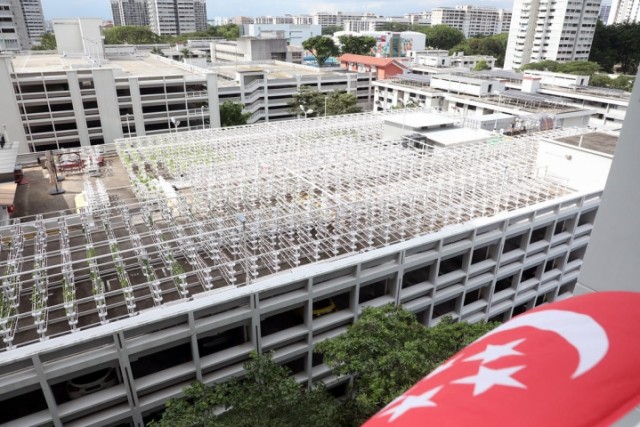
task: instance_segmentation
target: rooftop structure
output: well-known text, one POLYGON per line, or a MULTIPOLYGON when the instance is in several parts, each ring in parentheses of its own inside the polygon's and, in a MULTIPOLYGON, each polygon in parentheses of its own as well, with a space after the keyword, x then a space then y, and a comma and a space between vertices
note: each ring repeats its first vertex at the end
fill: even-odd
MULTIPOLYGON (((554 141, 576 131, 554 131, 516 139, 493 135, 488 140, 441 148, 383 138, 386 120, 399 123, 406 111, 388 114, 363 114, 124 139, 114 144, 119 157, 107 160, 114 176, 99 179, 75 174, 67 178, 83 188, 82 197, 67 197, 71 211, 35 212, 0 228, 2 281, 0 331, 6 351, 0 362, 0 398, 14 409, 0 413, 0 421, 20 425, 145 423, 154 417, 168 398, 180 396, 183 387, 197 378, 209 385, 239 375, 251 351, 274 351, 274 361, 291 367, 298 382, 323 382, 331 387, 344 381, 313 356, 313 344, 343 332, 365 307, 396 302, 415 312, 422 323, 432 326, 448 315, 473 322, 481 319, 504 320, 529 308, 571 296, 611 158, 554 141), (314 317, 314 305, 334 304, 334 311, 314 317), (87 388, 88 378, 97 379, 98 387, 87 388)), ((407 121, 413 129, 452 123, 448 117, 413 114, 407 121)), ((57 152, 58 163, 75 154, 88 163, 101 156, 95 147, 57 152)))

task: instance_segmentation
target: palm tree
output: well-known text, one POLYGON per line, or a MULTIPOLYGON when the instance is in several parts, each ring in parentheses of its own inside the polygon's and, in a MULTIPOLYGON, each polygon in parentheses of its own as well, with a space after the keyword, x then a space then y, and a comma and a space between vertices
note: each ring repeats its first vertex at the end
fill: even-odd
POLYGON ((180 50, 184 58, 190 58, 192 55, 190 50, 188 50, 190 49, 186 47, 180 50))

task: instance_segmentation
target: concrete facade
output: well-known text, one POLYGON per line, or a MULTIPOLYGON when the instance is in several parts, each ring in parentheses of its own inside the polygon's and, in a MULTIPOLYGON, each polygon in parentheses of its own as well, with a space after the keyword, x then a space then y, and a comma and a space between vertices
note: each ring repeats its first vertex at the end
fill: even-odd
MULTIPOLYGON (((199 0, 147 0, 147 8, 149 15, 149 22, 151 30, 158 35, 178 35, 197 31, 197 25, 202 25, 202 16, 196 17, 196 7, 193 3, 200 2, 198 9, 203 5, 199 0)), ((204 16, 205 27, 206 29, 206 15, 204 16)))
POLYGON ((243 25, 243 33, 245 36, 256 37, 270 37, 275 34, 282 32, 282 36, 286 39, 289 44, 293 46, 302 46, 302 43, 308 39, 322 34, 322 27, 319 25, 286 23, 259 23, 255 23, 243 25))
POLYGON ((637 0, 613 0, 607 15, 607 19, 602 21, 609 25, 627 23, 635 23, 640 21, 640 2, 637 0))
MULTIPOLYGON (((5 81, 7 92, 14 101, 2 103, 1 107, 11 117, 21 113, 21 120, 8 123, 12 137, 24 144, 20 152, 85 146, 112 142, 117 137, 161 134, 175 129, 171 124, 171 117, 182 122, 177 131, 200 129, 220 123, 218 105, 225 101, 242 102, 250 116, 249 123, 289 119, 293 117, 287 104, 301 85, 309 85, 322 91, 345 90, 356 95, 362 106, 369 109, 373 99, 373 91, 369 83, 376 78, 370 73, 343 73, 321 72, 314 68, 269 60, 263 63, 219 65, 210 69, 203 69, 156 56, 112 58, 100 68, 82 58, 66 58, 69 70, 61 67, 41 68, 32 59, 17 57, 13 63, 10 57, 3 58, 3 68, 10 79, 5 81), (31 64, 36 68, 23 68, 22 64, 31 64)), ((75 49, 83 49, 81 37, 70 37, 76 44, 75 49)), ((78 26, 68 26, 76 31, 78 26)))
POLYGON ((23 50, 29 50, 31 47, 40 44, 41 36, 45 31, 45 23, 40 0, 0 0, 0 52, 17 52, 23 50))
POLYGON ((544 60, 552 60, 562 62, 588 60, 600 8, 600 0, 582 0, 578 1, 570 0, 553 1, 547 0, 515 0, 514 5, 512 23, 509 33, 504 69, 517 69, 529 63, 544 60))
POLYGON ((111 0, 111 5, 113 20, 115 26, 123 26, 127 25, 136 26, 145 26, 149 25, 149 15, 147 7, 147 0, 111 0))
POLYGON ((431 25, 446 25, 462 31, 466 38, 480 35, 494 35, 508 32, 510 25, 512 16, 511 12, 503 9, 499 9, 466 5, 461 5, 454 8, 434 8, 431 12, 431 25))

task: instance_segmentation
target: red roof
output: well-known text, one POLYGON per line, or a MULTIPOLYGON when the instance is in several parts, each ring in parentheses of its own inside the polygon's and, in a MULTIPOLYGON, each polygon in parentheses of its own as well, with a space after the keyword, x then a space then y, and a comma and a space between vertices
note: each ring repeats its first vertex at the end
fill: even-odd
POLYGON ((392 63, 394 63, 401 67, 405 66, 399 62, 394 58, 381 58, 363 55, 349 54, 344 54, 338 58, 342 62, 350 62, 367 65, 372 65, 378 67, 385 67, 392 63))

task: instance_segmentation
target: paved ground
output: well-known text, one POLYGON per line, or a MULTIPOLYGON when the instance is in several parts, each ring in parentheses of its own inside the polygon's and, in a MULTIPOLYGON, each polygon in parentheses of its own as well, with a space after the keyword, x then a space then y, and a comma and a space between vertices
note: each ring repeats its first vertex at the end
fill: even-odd
MULTIPOLYGON (((61 195, 50 195, 49 190, 54 187, 50 182, 48 171, 39 166, 23 169, 28 184, 18 186, 15 198, 15 204, 16 208, 14 218, 19 217, 27 221, 34 215, 43 214, 46 218, 48 213, 56 217, 61 211, 76 210, 76 197, 84 191, 84 184, 85 178, 94 185, 97 179, 84 174, 75 173, 69 174, 64 174, 64 180, 58 183, 59 187, 66 191, 61 195)), ((108 157, 105 166, 101 168, 102 176, 102 181, 110 196, 125 200, 135 198, 129 186, 129 180, 120 161, 117 157, 108 157)))
POLYGON ((618 139, 618 137, 609 134, 598 132, 594 132, 587 134, 556 139, 559 141, 584 148, 608 154, 613 155, 618 139))

